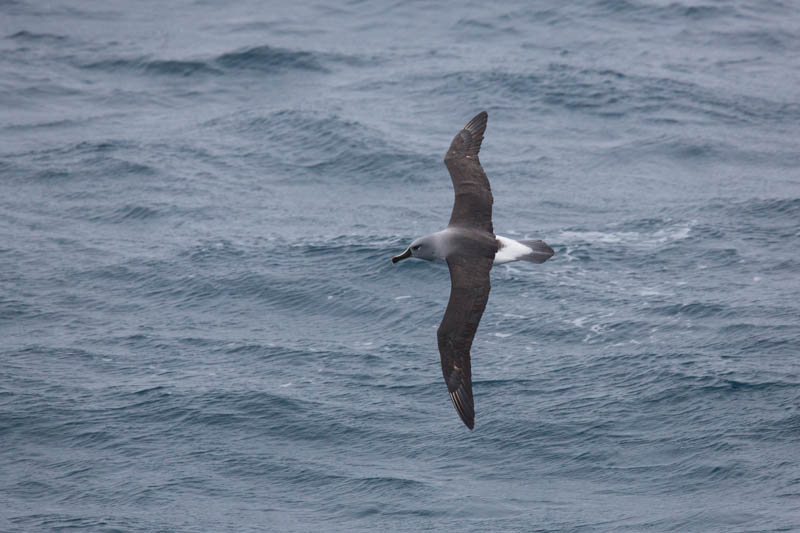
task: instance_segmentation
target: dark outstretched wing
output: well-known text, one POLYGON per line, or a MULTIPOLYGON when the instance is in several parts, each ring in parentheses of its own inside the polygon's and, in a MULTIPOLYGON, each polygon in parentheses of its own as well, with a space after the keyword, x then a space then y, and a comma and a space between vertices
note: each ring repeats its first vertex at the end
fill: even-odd
POLYGON ((455 199, 449 226, 478 228, 493 234, 492 217, 493 198, 488 179, 480 163, 478 156, 489 115, 484 111, 474 117, 454 138, 444 160, 451 176, 455 193, 455 199))
POLYGON ((471 345, 486 305, 490 289, 490 278, 489 274, 492 264, 492 258, 456 256, 447 259, 451 277, 451 294, 444 317, 438 330, 438 344, 441 357, 443 375, 452 401, 462 420, 471 430, 474 426, 474 405, 472 391, 470 352, 471 345))

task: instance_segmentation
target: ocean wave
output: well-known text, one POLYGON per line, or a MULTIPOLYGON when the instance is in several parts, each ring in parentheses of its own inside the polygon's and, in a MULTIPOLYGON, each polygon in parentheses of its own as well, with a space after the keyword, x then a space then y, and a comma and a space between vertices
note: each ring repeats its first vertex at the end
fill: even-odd
POLYGON ((796 33, 787 30, 775 28, 751 29, 711 32, 707 37, 716 44, 724 43, 728 46, 733 47, 748 47, 760 52, 769 49, 778 52, 791 49, 795 49, 800 41, 796 33))
POLYGON ((349 478, 342 481, 340 491, 363 494, 368 494, 373 497, 378 496, 386 497, 419 495, 420 492, 434 492, 434 487, 422 481, 408 478, 393 476, 384 476, 380 477, 349 478))
MULTIPOLYGON (((161 216, 165 213, 161 210, 146 206, 136 205, 127 205, 117 208, 112 211, 101 214, 90 214, 87 218, 92 221, 97 222, 124 223, 129 221, 140 220, 140 221, 154 219, 161 216)), ((84 207, 81 211, 85 211, 84 207)))
POLYGON ((691 235, 693 227, 698 223, 694 220, 686 221, 677 221, 662 219, 638 219, 625 222, 614 227, 603 230, 592 230, 570 229, 561 231, 553 240, 553 244, 571 246, 570 257, 575 258, 580 248, 590 245, 602 246, 611 245, 648 249, 658 249, 688 239, 691 235))
MULTIPOLYGON (((310 176, 357 182, 374 182, 378 180, 402 180, 410 183, 428 181, 428 171, 435 166, 439 170, 441 163, 441 158, 411 151, 404 142, 397 143, 388 132, 378 131, 354 120, 348 120, 336 115, 322 115, 313 112, 292 110, 273 111, 265 116, 239 115, 209 121, 203 126, 215 129, 222 127, 229 128, 250 138, 255 135, 269 139, 270 143, 265 154, 260 153, 258 157, 267 157, 270 165, 288 165, 310 176)), ((289 179, 294 182, 298 181, 298 176, 294 175, 289 179)))
POLYGON ((84 64, 80 67, 87 70, 98 70, 108 72, 127 72, 151 75, 187 76, 209 74, 221 74, 222 71, 203 61, 181 60, 158 60, 144 57, 136 58, 122 58, 106 59, 84 64))
POLYGON ((60 44, 70 39, 69 37, 62 35, 47 33, 43 33, 33 32, 25 30, 21 30, 6 37, 9 39, 20 41, 33 42, 42 42, 60 44))
POLYGON ((95 141, 84 141, 53 147, 39 149, 12 155, 18 159, 28 159, 31 166, 21 169, 18 175, 26 177, 32 175, 42 181, 93 178, 112 179, 120 179, 128 176, 137 177, 147 177, 159 174, 161 170, 156 166, 136 159, 141 159, 141 154, 132 155, 138 151, 139 145, 126 140, 108 139, 95 141))
POLYGON ((709 89, 700 84, 672 78, 639 75, 606 68, 589 68, 565 63, 551 62, 544 68, 529 73, 494 69, 489 71, 471 70, 453 72, 425 81, 436 85, 436 91, 446 94, 460 94, 465 86, 509 100, 513 107, 524 106, 538 111, 558 107, 610 118, 623 116, 652 117, 659 119, 672 118, 681 123, 695 121, 700 117, 731 123, 750 124, 771 121, 785 123, 800 118, 800 104, 777 99, 773 100, 765 97, 742 97, 734 93, 726 93, 709 89))
MULTIPOLYGON (((370 331, 396 320, 419 321, 415 306, 403 302, 387 305, 388 300, 373 287, 343 287, 329 277, 333 275, 359 276, 362 281, 384 279, 391 268, 389 259, 401 246, 388 243, 352 237, 341 237, 326 244, 268 242, 259 247, 228 242, 198 244, 186 249, 173 258, 146 261, 134 260, 125 263, 77 270, 74 274, 78 280, 103 279, 136 287, 137 295, 146 301, 167 302, 179 309, 201 308, 212 302, 251 300, 265 312, 278 312, 293 316, 337 317, 341 320, 360 322, 366 314, 374 319, 366 326, 370 331), (240 267, 222 272, 213 270, 221 261, 238 263, 240 267), (319 265, 301 275, 294 275, 296 265, 319 265), (335 267, 332 271, 323 267, 326 263, 335 267)), ((156 208, 134 205, 126 205, 113 210, 92 215, 89 220, 121 224, 133 221, 150 221, 166 215, 181 214, 172 207, 156 208)))
POLYGON ((321 72, 327 72, 325 65, 325 55, 301 50, 289 50, 264 45, 240 50, 219 55, 214 59, 214 63, 231 70, 256 70, 266 72, 276 72, 288 70, 303 70, 321 72))
POLYGON ((127 72, 147 75, 184 77, 195 76, 216 76, 234 73, 258 72, 270 74, 276 74, 294 71, 304 71, 322 73, 330 72, 330 68, 337 65, 358 66, 365 62, 356 56, 301 50, 296 50, 266 45, 262 45, 224 53, 209 58, 185 59, 163 59, 144 56, 124 58, 118 57, 77 64, 81 69, 109 72, 127 72))
POLYGON ((606 17, 612 14, 616 17, 653 24, 668 22, 680 23, 687 20, 694 21, 707 21, 715 19, 737 18, 741 14, 735 5, 691 4, 684 2, 672 2, 663 5, 639 0, 596 0, 592 5, 593 9, 588 12, 586 16, 597 17, 606 17))
POLYGON ((785 217, 790 220, 795 221, 800 218, 800 198, 757 198, 744 201, 729 202, 725 202, 722 206, 727 213, 738 218, 747 217, 761 218, 770 220, 774 220, 776 216, 781 218, 785 217))
POLYGON ((737 314, 736 309, 728 305, 720 303, 704 302, 691 302, 689 303, 672 304, 661 306, 655 306, 651 307, 651 312, 662 314, 666 316, 683 316, 695 318, 709 318, 713 317, 724 318, 734 318, 737 314))
POLYGON ((29 316, 34 316, 39 314, 37 310, 32 306, 24 301, 5 297, 0 297, 0 322, 20 319, 29 316))

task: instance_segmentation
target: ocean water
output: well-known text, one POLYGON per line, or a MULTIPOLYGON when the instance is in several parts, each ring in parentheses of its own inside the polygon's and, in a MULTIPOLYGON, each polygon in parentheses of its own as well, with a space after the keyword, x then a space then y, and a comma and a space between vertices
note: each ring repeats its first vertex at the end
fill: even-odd
POLYGON ((0 532, 76 531, 153 532, 341 531, 799 531, 800 514, 800 13, 790 1, 589 0, 580 2, 224 2, 217 0, 163 2, 0 0, 0 532), (472 350, 476 429, 467 431, 452 406, 441 376, 435 333, 447 302, 450 277, 442 264, 388 261, 415 237, 445 227, 453 195, 442 157, 457 129, 483 108, 490 113, 481 159, 495 191, 495 231, 508 237, 546 239, 557 255, 543 266, 516 262, 492 270, 492 293, 472 350))

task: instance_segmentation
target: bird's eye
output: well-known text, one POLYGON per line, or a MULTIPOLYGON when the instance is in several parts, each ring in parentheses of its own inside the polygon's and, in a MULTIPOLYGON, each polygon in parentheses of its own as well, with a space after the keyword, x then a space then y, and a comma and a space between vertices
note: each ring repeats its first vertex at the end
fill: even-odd
POLYGON ((415 245, 414 247, 413 245, 411 249, 414 251, 418 250, 420 247, 420 245, 415 245))

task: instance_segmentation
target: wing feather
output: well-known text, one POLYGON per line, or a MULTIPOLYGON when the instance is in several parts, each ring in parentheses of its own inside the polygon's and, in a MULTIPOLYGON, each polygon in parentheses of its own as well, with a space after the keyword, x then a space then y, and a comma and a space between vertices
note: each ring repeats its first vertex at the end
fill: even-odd
POLYGON ((454 204, 449 224, 451 226, 478 228, 493 234, 492 217, 493 197, 488 179, 480 163, 478 156, 486 127, 488 118, 487 112, 483 111, 474 117, 454 138, 444 159, 445 164, 451 176, 455 194, 454 204))
POLYGON ((437 334, 443 374, 453 404, 462 420, 472 430, 474 426, 474 404, 472 389, 470 351, 472 343, 487 302, 490 289, 489 273, 492 265, 492 258, 476 257, 454 256, 447 259, 451 277, 451 293, 447 308, 437 334))

